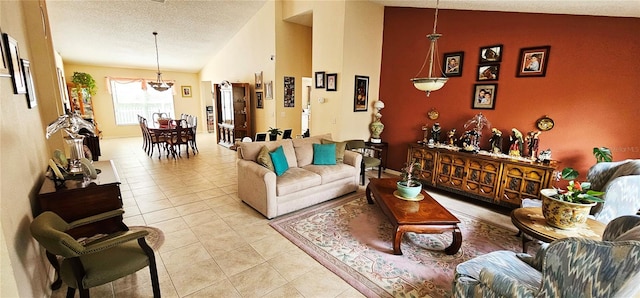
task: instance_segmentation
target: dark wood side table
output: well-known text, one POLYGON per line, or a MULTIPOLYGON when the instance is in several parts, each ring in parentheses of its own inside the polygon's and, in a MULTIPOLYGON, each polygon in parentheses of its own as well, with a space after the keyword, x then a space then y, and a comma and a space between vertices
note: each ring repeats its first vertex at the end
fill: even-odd
POLYGON ((373 142, 368 141, 364 143, 366 144, 365 145, 369 147, 374 147, 380 149, 381 149, 380 155, 381 161, 381 165, 383 170, 387 168, 386 166, 387 162, 388 154, 388 142, 373 143, 373 142))
MULTIPOLYGON (((120 179, 112 161, 97 161, 92 164, 101 171, 97 178, 86 182, 82 180, 66 180, 63 186, 56 188, 54 182, 46 177, 38 195, 38 204, 34 217, 45 211, 51 211, 57 214, 66 221, 70 222, 109 211, 119 209, 123 207, 120 189, 120 179)), ((88 237, 101 233, 108 234, 129 229, 123 222, 123 218, 120 216, 79 227, 67 232, 75 238, 88 237)), ((55 270, 59 273, 59 266, 56 256, 47 252, 47 257, 55 270)), ((59 276, 51 287, 55 289, 59 288, 61 282, 59 276)))
POLYGON ((549 243, 555 240, 570 237, 578 237, 596 240, 601 240, 606 225, 598 221, 591 219, 587 219, 587 222, 582 226, 572 230, 565 230, 553 227, 547 224, 543 215, 540 207, 527 207, 523 208, 518 208, 512 211, 511 216, 512 223, 521 231, 523 250, 525 254, 527 251, 527 244, 530 240, 526 238, 526 235, 538 240, 549 243))

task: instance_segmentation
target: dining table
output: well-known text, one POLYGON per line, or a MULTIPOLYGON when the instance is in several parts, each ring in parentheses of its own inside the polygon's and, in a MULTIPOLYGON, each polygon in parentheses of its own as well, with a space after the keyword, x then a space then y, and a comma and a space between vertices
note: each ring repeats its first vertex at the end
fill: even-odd
MULTIPOLYGON (((167 126, 163 125, 156 124, 152 127, 148 127, 149 131, 154 134, 166 140, 170 139, 178 133, 178 127, 176 123, 178 121, 182 121, 182 125, 181 130, 184 131, 190 131, 191 127, 187 121, 183 121, 179 119, 175 120, 173 119, 169 121, 167 126)), ((171 146, 167 141, 167 147, 171 146)), ((188 150, 187 153, 188 156, 188 150)))

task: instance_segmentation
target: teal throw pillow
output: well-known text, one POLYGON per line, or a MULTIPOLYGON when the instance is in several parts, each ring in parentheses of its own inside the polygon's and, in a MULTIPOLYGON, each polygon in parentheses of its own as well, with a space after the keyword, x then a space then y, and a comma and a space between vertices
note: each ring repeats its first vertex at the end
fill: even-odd
POLYGON ((272 152, 268 152, 271 157, 272 162, 277 176, 280 176, 284 174, 288 169, 289 168, 284 151, 282 146, 279 146, 277 149, 272 152))
POLYGON ((313 165, 336 165, 336 144, 321 144, 313 143, 313 165))

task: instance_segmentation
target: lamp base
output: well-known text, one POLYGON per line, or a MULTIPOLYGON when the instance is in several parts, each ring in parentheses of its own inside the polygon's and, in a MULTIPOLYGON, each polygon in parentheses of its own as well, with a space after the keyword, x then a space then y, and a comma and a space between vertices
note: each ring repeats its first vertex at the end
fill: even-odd
POLYGON ((381 139, 377 138, 371 138, 370 141, 372 143, 381 143, 381 139))

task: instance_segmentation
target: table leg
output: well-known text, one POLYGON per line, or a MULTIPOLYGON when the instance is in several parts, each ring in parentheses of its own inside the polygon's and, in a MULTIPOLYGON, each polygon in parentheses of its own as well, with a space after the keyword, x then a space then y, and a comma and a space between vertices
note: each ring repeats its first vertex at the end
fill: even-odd
POLYGON ((457 226, 453 231, 453 239, 452 243, 449 247, 445 248, 445 253, 449 255, 452 255, 458 252, 461 246, 462 242, 462 235, 460 230, 457 226))
POLYGON ((374 203, 372 197, 371 191, 369 187, 369 185, 367 185, 366 190, 366 196, 368 204, 372 204, 374 203))
POLYGON ((528 239, 527 238, 524 233, 521 233, 522 245, 522 251, 523 253, 527 253, 527 250, 528 242, 532 241, 528 239))
POLYGON ((393 240, 393 254, 396 255, 402 255, 401 247, 401 243, 403 235, 405 231, 399 226, 397 227, 396 228, 396 232, 394 233, 393 240))
POLYGON ((56 255, 53 254, 47 251, 46 252, 46 256, 48 260, 54 269, 55 273, 55 278, 54 282, 50 286, 52 290, 56 290, 60 288, 62 283, 60 276, 60 266, 58 261, 56 255))

